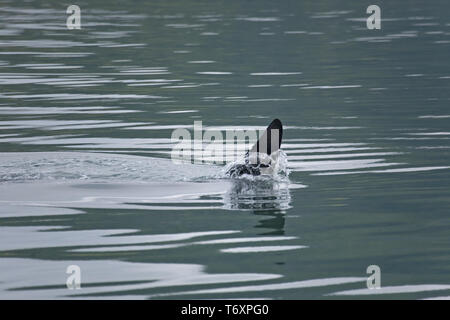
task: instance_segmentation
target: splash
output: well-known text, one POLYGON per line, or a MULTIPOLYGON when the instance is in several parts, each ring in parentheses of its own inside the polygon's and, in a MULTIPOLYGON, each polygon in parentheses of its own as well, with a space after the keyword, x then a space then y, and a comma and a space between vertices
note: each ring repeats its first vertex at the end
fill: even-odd
POLYGON ((227 178, 251 180, 251 181, 268 180, 283 182, 288 182, 289 173, 288 164, 288 159, 286 153, 281 149, 273 153, 270 156, 264 153, 253 153, 247 158, 244 157, 228 164, 223 168, 219 174, 219 178, 227 178), (239 168, 241 173, 244 172, 243 174, 239 174, 235 168, 239 168), (258 163, 258 165, 252 165, 248 163, 258 163))

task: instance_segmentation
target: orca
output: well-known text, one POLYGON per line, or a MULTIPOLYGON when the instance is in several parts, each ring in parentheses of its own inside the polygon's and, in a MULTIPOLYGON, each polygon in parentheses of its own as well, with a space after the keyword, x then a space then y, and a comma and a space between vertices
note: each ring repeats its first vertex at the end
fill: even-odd
POLYGON ((283 131, 283 127, 281 121, 278 119, 274 119, 269 125, 261 136, 251 149, 246 152, 244 159, 245 164, 236 164, 227 170, 226 174, 232 177, 237 177, 246 174, 256 176, 270 172, 272 162, 275 161, 274 156, 281 146, 283 131))

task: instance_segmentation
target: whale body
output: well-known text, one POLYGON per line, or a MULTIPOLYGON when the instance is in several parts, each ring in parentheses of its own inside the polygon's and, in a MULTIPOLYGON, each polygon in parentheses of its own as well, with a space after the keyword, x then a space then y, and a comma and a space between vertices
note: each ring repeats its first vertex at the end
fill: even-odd
POLYGON ((275 161, 282 142, 283 127, 281 121, 278 119, 274 119, 266 129, 264 133, 252 147, 251 149, 246 152, 243 164, 235 164, 227 170, 226 174, 232 177, 236 177, 244 175, 244 174, 256 176, 263 174, 269 174, 272 168, 271 165, 275 161))

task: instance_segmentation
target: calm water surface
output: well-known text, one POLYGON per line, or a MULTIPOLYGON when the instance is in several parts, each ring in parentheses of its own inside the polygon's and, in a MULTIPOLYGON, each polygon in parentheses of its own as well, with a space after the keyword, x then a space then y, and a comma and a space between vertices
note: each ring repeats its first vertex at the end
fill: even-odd
POLYGON ((382 30, 366 30, 366 9, 370 2, 302 1, 242 1, 212 2, 157 1, 118 3, 107 1, 80 1, 82 30, 66 30, 66 5, 51 1, 3 1, 0 7, 0 298, 71 298, 168 299, 251 298, 288 299, 375 298, 414 299, 450 297, 450 94, 450 25, 448 1, 410 1, 407 6, 381 0, 382 30), (170 161, 171 133, 176 128, 191 129, 195 120, 202 120, 205 128, 262 128, 277 116, 285 125, 283 148, 288 157, 289 181, 269 183, 213 178, 222 169, 215 165, 175 164, 170 161), (82 290, 66 289, 66 267, 77 264, 82 270, 82 290), (381 290, 366 289, 366 269, 370 264, 381 267, 381 290))

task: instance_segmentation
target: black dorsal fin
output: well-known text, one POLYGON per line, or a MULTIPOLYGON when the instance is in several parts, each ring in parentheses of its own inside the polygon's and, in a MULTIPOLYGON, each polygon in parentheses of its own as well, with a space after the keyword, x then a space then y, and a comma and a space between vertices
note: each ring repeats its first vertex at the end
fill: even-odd
POLYGON ((248 160, 250 153, 265 153, 270 156, 274 152, 278 151, 281 146, 283 131, 283 127, 281 121, 278 119, 274 119, 269 125, 252 148, 246 153, 246 160, 248 160))

